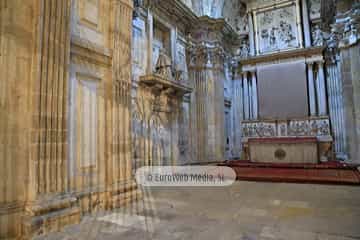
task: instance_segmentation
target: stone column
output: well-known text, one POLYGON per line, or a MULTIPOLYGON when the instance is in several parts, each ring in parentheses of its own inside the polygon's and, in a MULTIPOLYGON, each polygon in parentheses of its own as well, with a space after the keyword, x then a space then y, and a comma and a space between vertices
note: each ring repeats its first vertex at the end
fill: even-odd
POLYGON ((67 89, 68 83, 68 68, 70 52, 70 1, 66 0, 61 4, 56 1, 44 1, 40 3, 44 11, 39 19, 39 25, 41 25, 38 38, 42 40, 38 44, 39 57, 35 57, 34 67, 34 108, 33 119, 38 119, 34 123, 32 148, 33 148, 30 167, 30 181, 31 185, 29 190, 28 200, 34 200, 38 198, 43 194, 67 191, 67 179, 68 139, 63 137, 67 135, 68 103, 68 93, 67 89), (60 35, 56 35, 56 30, 60 30, 60 35), (63 16, 54 13, 59 11, 63 16))
POLYGON ((254 26, 253 22, 252 13, 250 12, 248 12, 248 17, 249 37, 250 53, 251 56, 255 56, 255 41, 254 30, 254 26))
POLYGON ((324 62, 320 61, 319 63, 318 61, 318 68, 317 87, 318 106, 318 113, 320 116, 328 114, 327 113, 327 103, 326 92, 325 79, 324 66, 324 62))
MULTIPOLYGON (((360 82, 360 43, 360 38, 358 33, 360 32, 360 26, 358 23, 359 19, 360 3, 354 3, 350 10, 345 12, 344 15, 340 15, 334 25, 332 31, 339 34, 340 37, 338 45, 340 52, 340 66, 342 89, 344 104, 344 116, 346 132, 346 150, 349 155, 349 160, 354 163, 359 164, 360 162, 360 82)), ((348 0, 346 9, 348 9, 351 1, 348 0)), ((344 4, 341 0, 339 4, 340 5, 344 4)))
POLYGON ((252 90, 252 112, 253 110, 252 117, 255 120, 259 119, 258 118, 258 100, 257 85, 256 72, 254 71, 251 72, 252 78, 252 86, 251 84, 252 90))
POLYGON ((194 128, 195 130, 193 134, 196 146, 196 161, 205 162, 219 161, 225 157, 224 112, 224 80, 220 77, 223 70, 222 57, 222 50, 217 48, 206 48, 200 45, 190 51, 190 58, 195 59, 190 64, 189 70, 190 70, 191 81, 193 82, 192 106, 191 114, 195 124, 194 128))
POLYGON ((334 139, 334 148, 336 155, 337 159, 347 160, 348 158, 346 152, 346 131, 344 119, 344 104, 342 84, 338 61, 336 56, 332 56, 335 58, 328 60, 326 65, 328 97, 329 107, 329 113, 331 121, 331 125, 334 139))
POLYGON ((249 120, 250 118, 249 98, 249 87, 247 75, 247 72, 243 72, 243 95, 244 101, 243 99, 244 107, 244 118, 245 120, 249 120))
POLYGON ((243 118, 243 98, 242 79, 241 75, 237 74, 236 74, 234 79, 233 82, 233 98, 232 102, 233 118, 234 139, 233 156, 235 158, 240 158, 241 150, 241 134, 242 136, 241 127, 241 122, 243 118))
POLYGON ((249 104, 249 119, 253 119, 253 101, 252 84, 251 77, 249 77, 249 73, 251 72, 248 72, 248 90, 249 98, 248 96, 249 101, 248 106, 249 104))
POLYGON ((315 116, 316 114, 316 97, 315 92, 314 77, 313 66, 313 62, 309 62, 307 66, 308 84, 309 101, 310 109, 310 114, 311 116, 315 116))
POLYGON ((153 16, 151 11, 149 9, 148 11, 146 28, 147 36, 147 68, 146 73, 148 74, 152 74, 154 66, 153 65, 153 30, 153 16))
POLYGON ((346 149, 349 154, 350 161, 359 164, 360 162, 360 96, 360 75, 359 71, 360 67, 360 44, 358 43, 350 47, 341 48, 340 56, 341 60, 341 74, 343 86, 344 105, 345 119, 346 134, 347 144, 346 149))
MULTIPOLYGON (((6 196, 11 204, 14 197, 22 204, 21 208, 24 212, 22 222, 14 222, 18 227, 22 227, 23 238, 30 238, 40 230, 46 233, 56 225, 58 229, 68 224, 77 223, 80 219, 80 209, 74 204, 76 200, 68 194, 68 91, 70 48, 70 19, 71 1, 41 0, 18 3, 14 1, 7 1, 5 9, 11 10, 11 19, 16 15, 23 16, 15 21, 8 21, 6 28, 8 32, 5 36, 5 40, 0 39, 0 44, 3 42, 9 58, 3 62, 7 64, 16 62, 16 74, 9 74, 14 66, 7 66, 11 69, 2 69, 5 84, 17 84, 9 89, 11 95, 4 95, 15 97, 9 100, 8 113, 4 114, 0 111, 0 115, 5 117, 10 113, 11 120, 4 131, 0 128, 5 137, 9 137, 6 157, 16 164, 17 172, 7 166, 5 172, 10 189, 22 190, 18 196, 14 194, 6 196), (51 219, 47 221, 38 221, 38 219, 51 219), (52 201, 44 200, 45 196, 52 201), (19 175, 20 179, 12 178, 19 175), (50 215, 54 216, 51 218, 44 217, 50 215), (7 133, 8 129, 14 132, 7 133), (6 83, 7 79, 12 83, 6 83), (7 36, 12 36, 8 40, 7 36), (27 189, 22 189, 24 185, 27 189)), ((0 137, 0 142, 8 142, 3 141, 0 137)))
POLYGON ((307 0, 302 0, 302 18, 305 42, 305 47, 311 47, 311 36, 309 20, 309 11, 308 7, 307 0))

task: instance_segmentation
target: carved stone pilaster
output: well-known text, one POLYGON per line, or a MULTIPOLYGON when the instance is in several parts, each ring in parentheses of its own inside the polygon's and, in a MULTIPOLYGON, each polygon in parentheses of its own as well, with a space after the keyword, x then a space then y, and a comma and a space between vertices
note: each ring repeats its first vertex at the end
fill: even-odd
POLYGON ((70 46, 70 17, 71 1, 42 0, 34 9, 38 17, 37 42, 36 47, 37 53, 34 58, 33 66, 34 70, 32 83, 33 91, 33 120, 30 163, 28 168, 29 172, 28 192, 22 228, 22 236, 29 237, 59 230, 66 225, 80 222, 80 211, 77 200, 67 193, 68 187, 68 93, 70 46))
MULTIPOLYGON (((65 192, 67 189, 67 168, 66 164, 67 154, 67 104, 68 69, 70 50, 70 0, 66 0, 61 4, 56 1, 42 1, 44 11, 39 20, 41 24, 39 49, 40 55, 36 63, 38 66, 36 74, 35 89, 34 96, 37 108, 34 113, 34 118, 38 120, 35 125, 34 132, 35 137, 33 143, 37 150, 32 157, 33 163, 36 167, 33 175, 35 183, 33 191, 28 192, 36 192, 38 196, 52 192, 65 192), (55 29, 60 29, 61 36, 57 36, 55 29), (65 15, 54 15, 56 11, 63 13, 65 15)), ((30 199, 35 199, 35 196, 29 196, 30 199)))
POLYGON ((195 160, 199 162, 204 162, 221 161, 225 156, 225 147, 224 110, 224 79, 220 77, 223 71, 223 64, 225 55, 223 49, 217 46, 209 47, 201 44, 197 44, 188 51, 190 61, 189 66, 190 75, 194 90, 192 97, 192 118, 194 126, 197 131, 193 133, 194 151, 196 151, 195 160))
POLYGON ((346 142, 344 142, 346 151, 349 155, 349 160, 355 163, 359 163, 360 155, 359 145, 360 143, 360 101, 359 103, 360 95, 360 87, 359 80, 360 76, 359 72, 360 64, 359 60, 360 58, 359 52, 360 46, 359 42, 360 36, 360 3, 355 3, 350 10, 337 16, 335 22, 332 26, 332 31, 338 42, 338 46, 340 50, 339 57, 340 61, 339 66, 341 78, 341 83, 344 105, 344 123, 346 131, 346 142))
MULTIPOLYGON (((112 90, 111 101, 111 123, 108 130, 110 134, 111 144, 107 145, 109 155, 106 173, 107 179, 106 183, 109 192, 116 192, 121 185, 120 182, 131 182, 132 177, 131 152, 131 75, 131 48, 132 30, 133 8, 132 1, 128 0, 113 0, 111 7, 113 12, 112 19, 112 46, 113 50, 112 67, 112 79, 111 86, 112 90)), ((108 207, 116 207, 116 199, 109 198, 108 207)))

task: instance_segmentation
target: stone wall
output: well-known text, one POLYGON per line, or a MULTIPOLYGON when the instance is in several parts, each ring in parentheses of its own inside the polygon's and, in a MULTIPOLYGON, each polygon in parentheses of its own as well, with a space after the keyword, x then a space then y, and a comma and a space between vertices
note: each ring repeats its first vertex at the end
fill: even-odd
POLYGON ((117 207, 120 203, 125 201, 118 193, 130 190, 130 196, 136 198, 132 181, 131 153, 130 112, 132 7, 132 1, 125 0, 107 1, 74 0, 56 1, 6 1, 0 3, 1 16, 0 35, 0 66, 4 79, 1 83, 0 114, 1 143, 0 148, 1 180, 0 215, 0 237, 29 237, 60 229, 65 225, 79 222, 82 214, 100 209, 117 207))
MULTIPOLYGON (((335 149, 349 156, 352 162, 359 163, 360 126, 359 43, 359 5, 351 5, 354 1, 337 1, 338 14, 332 32, 326 32, 319 23, 328 7, 324 7, 324 0, 294 1, 292 28, 298 35, 293 50, 277 46, 278 53, 256 51, 255 38, 258 26, 253 10, 280 2, 262 0, 248 1, 246 6, 239 1, 185 1, 176 0, 140 1, 148 4, 136 6, 137 19, 133 19, 133 4, 131 0, 102 1, 98 0, 26 0, 1 0, 0 5, 0 69, 2 76, 0 83, 0 190, 0 237, 28 237, 58 230, 65 225, 79 222, 83 214, 92 213, 100 209, 111 209, 140 196, 132 177, 136 169, 144 165, 201 164, 244 156, 243 140, 248 134, 244 120, 248 120, 250 125, 257 120, 257 72, 253 69, 259 60, 274 64, 302 57, 307 60, 307 82, 321 95, 321 101, 315 101, 315 96, 311 97, 310 115, 330 115, 330 124, 335 137, 335 149), (178 95, 168 88, 161 89, 141 83, 141 76, 154 74, 160 48, 165 48, 171 63, 171 80, 177 79, 174 85, 191 86, 192 94, 178 95), (336 59, 323 64, 322 52, 326 46, 326 54, 336 59), (312 57, 313 50, 317 52, 317 58, 312 57)), ((261 131, 264 127, 260 124, 250 128, 261 131)), ((283 40, 288 41, 289 34, 283 40)))
POLYGON ((28 171, 29 167, 32 137, 31 130, 34 120, 30 110, 33 106, 31 85, 32 87, 32 62, 36 57, 36 44, 37 40, 36 36, 37 30, 35 26, 37 22, 35 17, 40 14, 35 10, 39 7, 37 1, 15 1, 8 0, 0 2, 0 68, 2 75, 0 83, 0 133, 0 187, 1 191, 0 198, 0 236, 15 236, 20 230, 20 219, 28 193, 27 190, 27 184, 29 181, 29 175, 28 171))
POLYGON ((185 164, 189 160, 190 154, 189 133, 190 135, 188 100, 181 99, 177 96, 159 91, 155 89, 141 84, 140 79, 142 76, 154 74, 160 49, 164 49, 166 53, 172 61, 172 71, 182 71, 181 83, 187 84, 186 43, 184 38, 185 34, 180 30, 184 27, 173 20, 164 12, 155 7, 152 9, 142 10, 138 17, 133 20, 133 55, 132 62, 133 66, 132 79, 132 108, 133 116, 132 120, 133 148, 133 163, 136 168, 146 165, 158 165, 185 164))

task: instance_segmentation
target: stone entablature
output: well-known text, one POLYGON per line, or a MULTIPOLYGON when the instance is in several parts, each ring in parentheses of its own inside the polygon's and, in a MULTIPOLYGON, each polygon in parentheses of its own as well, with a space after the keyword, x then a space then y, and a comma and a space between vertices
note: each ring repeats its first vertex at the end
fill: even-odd
POLYGON ((282 62, 286 62, 294 60, 302 59, 306 59, 307 62, 310 62, 323 61, 323 55, 324 47, 311 47, 313 48, 299 49, 275 53, 267 55, 251 57, 247 59, 240 60, 240 64, 245 68, 249 68, 253 67, 257 65, 268 64, 274 64, 282 62))
POLYGON ((111 49, 102 47, 95 44, 85 39, 82 39, 76 36, 72 36, 71 43, 71 47, 70 52, 72 57, 80 59, 91 63, 100 65, 108 67, 110 67, 112 62, 112 51, 111 49))
POLYGON ((324 47, 313 47, 311 48, 299 49, 288 51, 253 57, 246 59, 240 60, 240 67, 238 72, 242 74, 244 97, 245 95, 244 106, 244 119, 257 119, 258 115, 258 95, 257 91, 258 87, 258 75, 257 77, 258 70, 265 66, 275 66, 276 64, 301 62, 307 65, 307 78, 308 98, 310 105, 310 116, 327 116, 327 104, 326 93, 325 78, 324 59, 323 55, 324 47))

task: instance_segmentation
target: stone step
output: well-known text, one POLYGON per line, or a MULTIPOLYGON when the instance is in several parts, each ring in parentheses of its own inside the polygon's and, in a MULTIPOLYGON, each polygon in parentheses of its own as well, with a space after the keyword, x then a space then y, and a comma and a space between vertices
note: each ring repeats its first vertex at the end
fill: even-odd
POLYGON ((53 210, 42 214, 43 215, 29 216, 25 217, 22 228, 22 235, 32 237, 44 234, 61 230, 64 226, 76 224, 80 222, 80 208, 77 206, 73 206, 68 208, 64 208, 54 211, 53 210))
POLYGON ((112 208, 118 208, 124 206, 133 202, 138 201, 142 199, 143 195, 142 191, 139 189, 129 191, 120 193, 112 196, 111 204, 112 208))
POLYGON ((77 205, 77 200, 75 197, 65 196, 61 196, 59 197, 55 197, 51 199, 41 199, 29 205, 25 208, 27 214, 31 216, 37 216, 45 214, 49 212, 54 212, 73 207, 73 206, 77 205))
POLYGON ((130 191, 136 190, 138 187, 135 181, 128 183, 123 183, 118 186, 115 184, 114 183, 114 188, 111 192, 112 197, 113 196, 117 196, 116 195, 130 191))

